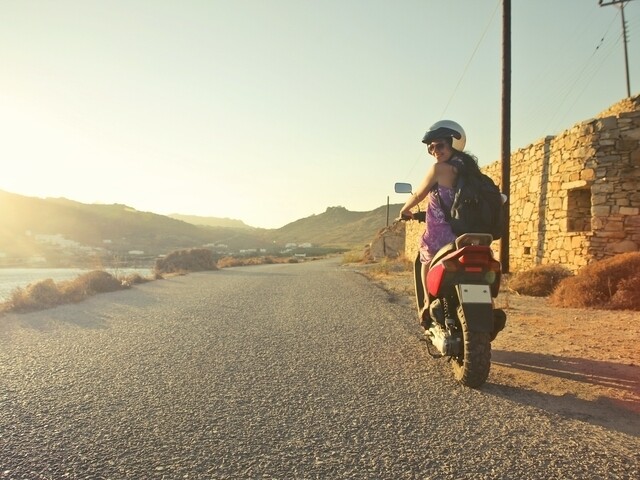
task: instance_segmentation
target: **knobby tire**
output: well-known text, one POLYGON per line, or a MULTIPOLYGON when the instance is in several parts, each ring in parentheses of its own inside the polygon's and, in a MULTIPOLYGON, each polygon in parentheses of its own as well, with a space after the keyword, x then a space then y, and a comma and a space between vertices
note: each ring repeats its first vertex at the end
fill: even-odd
POLYGON ((463 339, 463 350, 457 358, 453 358, 452 364, 454 376, 458 382, 468 387, 477 388, 484 384, 488 378, 491 361, 491 337, 490 333, 478 332, 473 332, 469 331, 467 323, 461 308, 458 310, 463 339))

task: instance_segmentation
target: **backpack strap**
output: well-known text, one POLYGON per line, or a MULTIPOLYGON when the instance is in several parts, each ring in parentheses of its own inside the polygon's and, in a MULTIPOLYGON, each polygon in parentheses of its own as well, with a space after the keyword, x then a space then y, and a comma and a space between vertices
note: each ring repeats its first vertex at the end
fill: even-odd
POLYGON ((436 183, 433 188, 434 195, 437 199, 439 203, 441 209, 445 217, 445 219, 448 223, 451 219, 451 214, 450 210, 446 208, 441 197, 439 193, 438 184, 436 183))
POLYGON ((453 167, 457 170, 457 176, 466 175, 468 172, 468 170, 463 159, 458 157, 453 157, 451 158, 444 163, 446 163, 453 167))
MULTIPOLYGON (((466 167, 463 160, 457 157, 453 157, 444 162, 457 169, 457 174, 459 180, 460 176, 466 174, 466 167)), ((451 218, 451 214, 450 209, 446 208, 441 197, 439 193, 438 184, 436 183, 433 188, 434 195, 438 200, 439 204, 447 222, 450 222, 451 218)), ((456 188, 458 182, 457 180, 454 188, 456 188)))

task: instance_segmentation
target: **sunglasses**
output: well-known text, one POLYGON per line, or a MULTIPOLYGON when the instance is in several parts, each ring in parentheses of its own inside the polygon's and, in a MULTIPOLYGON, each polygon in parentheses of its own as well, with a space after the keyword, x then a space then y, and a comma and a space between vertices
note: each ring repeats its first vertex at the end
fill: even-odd
POLYGON ((445 149, 448 143, 444 142, 433 142, 428 145, 428 151, 431 155, 432 154, 437 150, 437 151, 441 151, 445 149))

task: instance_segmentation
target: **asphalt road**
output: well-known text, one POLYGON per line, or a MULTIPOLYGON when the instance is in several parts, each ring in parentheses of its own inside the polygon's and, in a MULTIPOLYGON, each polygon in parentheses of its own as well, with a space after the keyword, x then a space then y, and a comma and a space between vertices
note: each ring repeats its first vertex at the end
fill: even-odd
POLYGON ((555 414, 514 400, 509 391, 489 383, 479 391, 456 385, 446 362, 430 360, 419 334, 411 304, 391 298, 388 293, 335 259, 305 263, 233 268, 158 281, 44 312, 0 318, 0 479, 147 479, 490 479, 545 479, 640 478, 639 436, 600 427, 584 419, 555 414))

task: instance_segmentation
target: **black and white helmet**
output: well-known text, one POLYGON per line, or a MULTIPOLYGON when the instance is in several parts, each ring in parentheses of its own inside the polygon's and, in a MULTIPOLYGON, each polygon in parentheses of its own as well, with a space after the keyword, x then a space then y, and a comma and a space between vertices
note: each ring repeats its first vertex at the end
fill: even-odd
POLYGON ((466 144, 466 135, 464 129, 456 122, 449 120, 441 120, 432 125, 423 137, 422 142, 428 145, 435 139, 446 138, 452 138, 452 146, 455 150, 462 151, 466 144))

